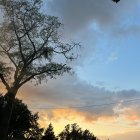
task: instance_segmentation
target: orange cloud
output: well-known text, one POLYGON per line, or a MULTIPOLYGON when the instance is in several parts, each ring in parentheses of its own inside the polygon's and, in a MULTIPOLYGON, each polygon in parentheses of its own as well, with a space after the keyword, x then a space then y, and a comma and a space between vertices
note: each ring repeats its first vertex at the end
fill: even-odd
POLYGON ((131 121, 139 121, 140 119, 140 112, 136 109, 138 108, 130 107, 129 108, 125 108, 123 112, 123 116, 127 119, 131 121))

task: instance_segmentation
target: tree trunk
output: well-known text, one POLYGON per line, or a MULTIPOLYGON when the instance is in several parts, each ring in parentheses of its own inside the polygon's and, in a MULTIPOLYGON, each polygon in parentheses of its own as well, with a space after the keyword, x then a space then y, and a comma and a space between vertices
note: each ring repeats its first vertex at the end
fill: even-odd
POLYGON ((9 126, 12 113, 12 111, 14 103, 16 93, 10 92, 10 91, 3 97, 5 98, 1 108, 0 111, 0 140, 7 140, 8 138, 8 130, 9 126))

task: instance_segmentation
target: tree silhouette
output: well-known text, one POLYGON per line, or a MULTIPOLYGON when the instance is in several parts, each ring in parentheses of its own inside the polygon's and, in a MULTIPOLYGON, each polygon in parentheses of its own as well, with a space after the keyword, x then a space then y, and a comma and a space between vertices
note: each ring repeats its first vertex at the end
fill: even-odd
POLYGON ((59 136, 60 140, 97 140, 97 139, 93 134, 88 131, 90 130, 87 130, 83 131, 76 123, 71 125, 68 124, 65 128, 59 135, 58 138, 59 136))
POLYGON ((61 40, 59 32, 62 25, 59 21, 57 17, 46 15, 41 12, 41 6, 42 0, 2 0, 1 3, 3 5, 3 9, 5 17, 3 23, 0 27, 1 32, 0 33, 0 79, 7 91, 5 95, 5 105, 1 111, 0 122, 0 138, 4 140, 6 139, 7 133, 12 111, 13 103, 19 89, 21 87, 27 82, 35 79, 37 83, 41 83, 42 80, 46 80, 49 78, 54 78, 59 75, 61 75, 66 72, 70 72, 71 68, 67 64, 68 60, 72 60, 77 57, 74 56, 73 49, 80 45, 76 43, 69 44, 61 42, 61 40))
POLYGON ((44 135, 41 140, 58 140, 55 135, 54 132, 52 124, 49 124, 48 128, 46 130, 44 135))
MULTIPOLYGON (((8 133, 8 140, 12 140, 20 138, 25 138, 26 135, 26 139, 34 139, 39 140, 43 132, 43 129, 39 128, 38 119, 39 118, 37 113, 33 114, 31 112, 28 108, 27 105, 23 104, 21 100, 17 99, 15 99, 13 110, 13 112, 12 114, 10 123, 8 133)), ((0 111, 2 108, 1 104, 2 105, 4 101, 4 97, 0 95, 0 111)))

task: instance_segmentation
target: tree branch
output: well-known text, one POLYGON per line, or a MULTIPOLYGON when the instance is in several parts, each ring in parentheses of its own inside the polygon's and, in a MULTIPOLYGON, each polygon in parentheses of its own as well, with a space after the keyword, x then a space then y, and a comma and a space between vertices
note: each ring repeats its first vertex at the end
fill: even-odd
MULTIPOLYGON (((50 74, 51 72, 60 71, 67 65, 65 64, 63 65, 59 68, 55 69, 51 69, 51 68, 48 70, 43 71, 36 73, 33 74, 25 80, 19 84, 19 88, 20 87, 24 84, 32 79, 36 76, 46 73, 50 74)), ((53 66, 52 65, 52 67, 53 67, 53 66)))
POLYGON ((5 53, 14 65, 16 68, 18 67, 16 63, 11 56, 9 52, 10 51, 8 51, 5 49, 4 48, 1 44, 0 47, 4 50, 0 52, 2 52, 5 53))
POLYGON ((14 9, 12 9, 13 15, 12 22, 14 27, 14 31, 18 41, 19 45, 17 46, 19 46, 20 54, 25 65, 26 61, 23 54, 21 42, 19 35, 18 35, 15 23, 14 16, 14 9))
MULTIPOLYGON (((40 58, 42 54, 43 56, 44 51, 41 52, 41 51, 48 42, 48 41, 51 36, 53 32, 52 30, 50 33, 49 31, 49 33, 44 41, 38 50, 29 56, 28 61, 29 61, 28 64, 28 66, 31 62, 32 64, 32 60, 33 61, 39 58, 39 56, 40 58), (37 54, 40 52, 40 53, 38 56, 37 54), (35 56, 36 54, 36 58, 35 56)), ((50 27, 49 30, 51 29, 50 27)))
POLYGON ((36 53, 36 49, 35 45, 30 36, 29 31, 31 30, 27 30, 24 20, 22 22, 26 33, 28 37, 28 38, 32 45, 34 50, 34 53, 36 53))
POLYGON ((8 91, 10 88, 8 84, 4 78, 3 74, 0 73, 0 78, 2 82, 5 86, 8 91))

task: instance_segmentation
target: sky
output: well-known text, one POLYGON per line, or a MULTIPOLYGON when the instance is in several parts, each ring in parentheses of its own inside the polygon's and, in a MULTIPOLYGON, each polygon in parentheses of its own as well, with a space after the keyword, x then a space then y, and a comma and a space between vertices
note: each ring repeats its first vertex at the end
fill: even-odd
POLYGON ((66 74, 62 77, 59 77, 55 80, 48 80, 47 84, 45 83, 36 87, 29 83, 22 88, 19 92, 18 97, 23 99, 23 102, 27 103, 30 109, 34 112, 39 112, 41 126, 47 127, 50 122, 52 123, 55 129, 55 133, 58 133, 63 130, 65 125, 74 123, 78 123, 83 129, 88 129, 98 137, 104 140, 108 138, 111 140, 133 140, 131 139, 139 140, 140 138, 140 81, 140 67, 139 63, 140 59, 140 38, 139 40, 140 32, 140 0, 120 0, 120 2, 116 4, 110 0, 58 0, 44 0, 42 11, 47 14, 59 17, 59 20, 65 25, 62 34, 62 40, 66 42, 72 42, 70 41, 80 42, 82 48, 78 51, 79 55, 78 59, 71 63, 74 73, 73 75, 66 74))
POLYGON ((139 14, 139 1, 137 0, 134 1, 130 0, 123 0, 116 4, 109 0, 91 0, 87 1, 83 0, 70 0, 72 1, 64 0, 59 1, 55 0, 50 0, 46 1, 47 13, 53 15, 58 16, 64 25, 64 35, 67 40, 72 40, 79 41, 83 46, 83 51, 79 60, 78 64, 75 65, 76 72, 78 76, 81 80, 84 80, 93 85, 100 85, 99 82, 104 83, 107 89, 113 90, 117 88, 117 90, 128 89, 134 88, 140 90, 139 85, 140 81, 138 77, 140 68, 138 64, 139 56, 139 32, 140 17, 139 14))

